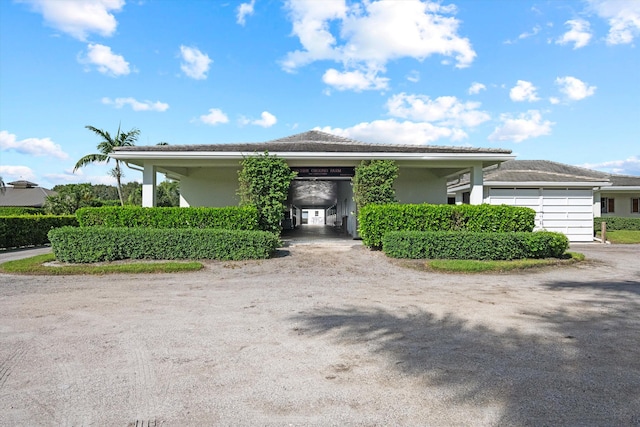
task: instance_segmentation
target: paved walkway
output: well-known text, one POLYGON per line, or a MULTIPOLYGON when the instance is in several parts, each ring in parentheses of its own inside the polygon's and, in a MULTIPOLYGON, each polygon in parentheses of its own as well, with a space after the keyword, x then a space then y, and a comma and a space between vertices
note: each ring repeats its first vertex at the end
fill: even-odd
POLYGON ((318 245, 322 246, 333 245, 339 246, 348 245, 362 245, 361 240, 357 240, 346 234, 339 227, 310 225, 301 225, 292 230, 283 230, 281 238, 285 246, 304 245, 318 245))

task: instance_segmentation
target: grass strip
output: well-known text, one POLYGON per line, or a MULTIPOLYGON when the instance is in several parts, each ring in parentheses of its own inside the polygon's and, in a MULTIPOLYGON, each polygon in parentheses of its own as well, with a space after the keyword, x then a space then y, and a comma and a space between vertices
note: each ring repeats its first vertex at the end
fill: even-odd
POLYGON ((6 262, 0 265, 0 272, 14 274, 37 275, 95 275, 118 274, 161 273, 169 273, 195 271, 202 269, 204 265, 199 262, 176 262, 172 261, 162 262, 149 262, 113 263, 78 265, 75 264, 45 265, 47 263, 56 261, 55 256, 51 253, 28 258, 6 262))
POLYGON ((616 230, 612 231, 607 231, 607 240, 612 243, 617 244, 640 244, 640 231, 636 230, 616 230))
POLYGON ((562 259, 553 258, 541 259, 525 259, 506 261, 455 260, 448 259, 421 261, 418 263, 414 262, 410 264, 404 263, 406 265, 425 271, 433 271, 451 273, 469 273, 467 274, 480 273, 514 272, 536 268, 573 264, 584 260, 585 256, 580 253, 567 252, 562 259))

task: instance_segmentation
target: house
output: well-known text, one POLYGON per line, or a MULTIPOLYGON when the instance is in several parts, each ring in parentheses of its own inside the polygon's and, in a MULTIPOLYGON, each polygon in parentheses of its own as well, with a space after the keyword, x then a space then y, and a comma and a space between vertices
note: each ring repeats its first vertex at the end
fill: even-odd
POLYGON ((197 145, 181 145, 117 147, 110 156, 143 173, 143 206, 155 206, 156 173, 163 173, 169 178, 180 181, 180 206, 221 206, 238 205, 238 171, 244 157, 267 151, 285 160, 290 167, 297 172, 297 177, 291 187, 288 201, 289 217, 301 220, 303 211, 318 208, 325 211, 325 222, 341 226, 352 236, 357 236, 357 210, 353 200, 351 181, 355 168, 362 160, 385 159, 394 160, 399 168, 399 176, 396 182, 396 196, 401 203, 422 203, 447 204, 447 183, 451 178, 466 172, 472 178, 469 184, 469 202, 475 204, 483 203, 483 170, 514 158, 509 150, 466 147, 447 147, 424 145, 370 144, 315 130, 265 142, 197 145))
MULTIPOLYGON (((503 204, 530 207, 536 211, 536 229, 561 232, 567 235, 571 242, 588 242, 593 240, 593 218, 601 216, 640 216, 639 208, 640 190, 640 177, 615 175, 545 160, 510 160, 484 169, 483 190, 483 202, 496 205, 503 204)), ((450 202, 461 203, 468 203, 470 187, 468 174, 464 174, 448 183, 450 202)))
POLYGON ((0 191, 0 207, 34 207, 39 208, 43 207, 45 201, 48 196, 58 194, 55 191, 39 187, 38 184, 24 180, 15 181, 7 183, 7 187, 0 191))

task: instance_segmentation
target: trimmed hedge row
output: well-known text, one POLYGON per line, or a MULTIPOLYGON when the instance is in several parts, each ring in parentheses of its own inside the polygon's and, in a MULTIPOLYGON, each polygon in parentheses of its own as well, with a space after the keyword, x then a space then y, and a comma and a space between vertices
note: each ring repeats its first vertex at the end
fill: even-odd
POLYGON ((383 236, 390 231, 458 231, 481 232, 531 232, 535 225, 535 210, 528 208, 503 205, 441 205, 419 204, 395 204, 379 205, 371 204, 362 208, 359 213, 359 232, 364 244, 370 247, 378 248, 382 246, 383 236))
POLYGON ((383 239, 383 251, 387 256, 395 258, 426 259, 508 260, 530 258, 540 258, 561 257, 569 247, 569 240, 563 233, 547 232, 487 233, 483 232, 433 232, 399 231, 386 233, 383 239))
POLYGON ((12 216, 33 215, 44 215, 45 213, 44 208, 24 207, 16 207, 9 206, 5 207, 0 207, 0 216, 12 216))
POLYGON ((47 234, 51 229, 66 226, 77 226, 78 224, 75 216, 69 215, 58 216, 44 215, 23 215, 19 216, 4 216, 0 217, 0 248, 8 248, 43 245, 49 242, 47 234))
POLYGON ((51 230, 49 236, 54 254, 59 261, 77 263, 87 263, 128 259, 204 259, 235 260, 268 258, 280 244, 279 238, 271 233, 260 231, 187 228, 177 229, 143 228, 77 227, 65 227, 51 230))
POLYGON ((209 228, 235 230, 258 230, 258 211, 254 206, 234 207, 161 207, 147 208, 131 206, 117 206, 113 207, 82 208, 75 212, 81 227, 101 226, 106 227, 137 227, 160 228, 209 228))
POLYGON ((620 230, 640 230, 640 218, 614 217, 595 217, 594 220, 594 231, 601 231, 601 223, 606 221, 607 225, 607 230, 611 231, 620 230))

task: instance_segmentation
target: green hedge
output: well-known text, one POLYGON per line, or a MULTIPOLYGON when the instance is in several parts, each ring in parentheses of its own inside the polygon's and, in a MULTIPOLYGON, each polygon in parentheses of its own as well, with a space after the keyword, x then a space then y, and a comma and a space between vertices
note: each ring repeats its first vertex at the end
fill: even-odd
POLYGON ((66 227, 49 231, 49 236, 54 254, 60 262, 86 263, 127 259, 206 259, 235 260, 268 258, 280 244, 279 238, 271 233, 260 231, 185 228, 179 229, 169 229, 151 228, 66 227))
POLYGON ((561 257, 569 247, 569 240, 563 233, 545 232, 490 233, 482 232, 432 232, 400 231, 386 233, 383 239, 383 250, 386 255, 395 258, 426 259, 461 259, 484 260, 508 260, 530 258, 540 258, 561 257))
POLYGON ((44 215, 45 213, 44 208, 24 207, 15 207, 10 206, 6 207, 0 207, 0 216, 11 216, 32 215, 44 215))
POLYGON ((76 213, 80 227, 98 226, 109 227, 138 227, 161 228, 210 228, 236 230, 258 230, 258 212, 256 208, 251 206, 239 207, 191 207, 187 208, 173 207, 161 207, 147 208, 130 206, 81 208, 76 213))
POLYGON ((8 248, 43 245, 49 242, 47 234, 51 229, 67 226, 77 226, 77 221, 75 216, 69 215, 60 216, 44 215, 23 215, 19 216, 8 216, 0 217, 0 248, 8 248))
POLYGON ((613 217, 595 217, 594 220, 594 230, 599 232, 601 229, 601 223, 606 221, 607 225, 607 230, 611 231, 620 230, 640 230, 640 218, 613 217))
POLYGON ((359 232, 365 245, 377 248, 381 247, 383 236, 389 231, 459 231, 482 232, 531 232, 535 225, 535 211, 529 208, 500 205, 441 205, 419 204, 395 204, 379 205, 371 204, 362 208, 359 213, 359 232))

